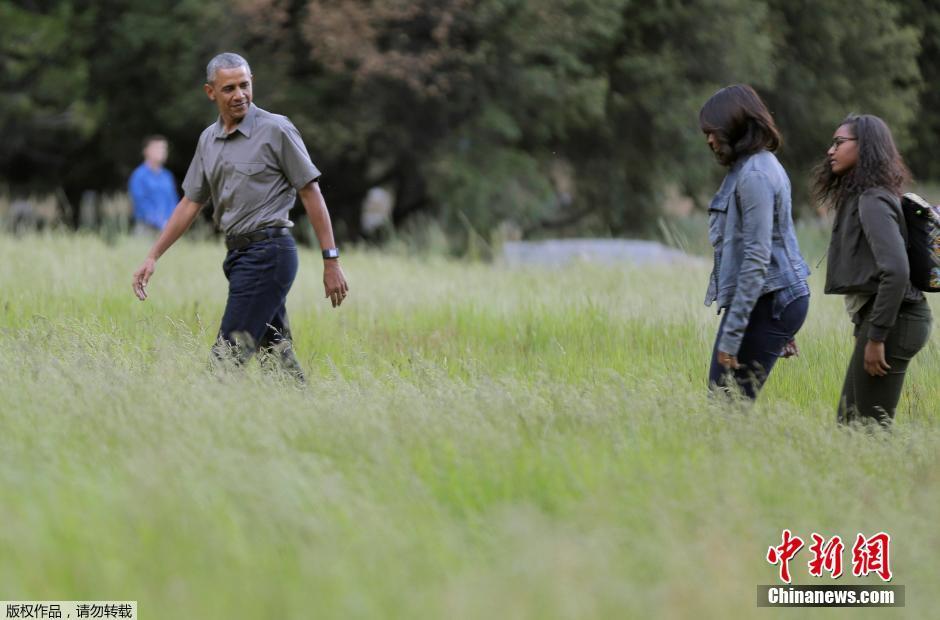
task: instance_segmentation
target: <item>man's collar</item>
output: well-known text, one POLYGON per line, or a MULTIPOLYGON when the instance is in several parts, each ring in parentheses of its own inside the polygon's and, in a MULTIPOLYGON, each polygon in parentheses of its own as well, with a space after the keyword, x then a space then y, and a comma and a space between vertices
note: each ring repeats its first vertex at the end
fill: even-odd
MULTIPOLYGON (((254 103, 250 103, 248 112, 242 120, 231 133, 241 132, 245 138, 249 138, 254 127, 257 114, 257 109, 254 103)), ((216 124, 217 129, 216 134, 216 138, 227 138, 230 134, 226 133, 223 120, 220 115, 216 124)))

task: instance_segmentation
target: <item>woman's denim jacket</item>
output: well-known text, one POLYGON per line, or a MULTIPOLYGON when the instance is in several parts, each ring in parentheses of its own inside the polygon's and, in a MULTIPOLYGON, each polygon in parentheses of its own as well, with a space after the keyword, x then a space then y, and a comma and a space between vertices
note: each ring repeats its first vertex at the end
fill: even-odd
POLYGON ((727 316, 723 331, 719 337, 718 350, 734 355, 738 352, 751 313, 759 296, 776 291, 773 313, 776 319, 790 302, 810 293, 806 281, 809 269, 800 252, 792 221, 791 186, 786 172, 772 153, 761 151, 737 161, 728 172, 709 207, 709 235, 714 251, 714 265, 705 301, 706 306, 716 301, 719 312, 726 308, 727 316))

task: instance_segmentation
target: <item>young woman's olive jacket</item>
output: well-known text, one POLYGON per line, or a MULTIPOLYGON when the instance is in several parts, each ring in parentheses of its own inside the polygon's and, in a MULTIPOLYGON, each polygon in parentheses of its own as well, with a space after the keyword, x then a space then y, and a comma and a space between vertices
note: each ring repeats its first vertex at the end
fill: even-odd
POLYGON ((868 336, 871 340, 884 341, 895 322, 902 302, 923 300, 923 294, 910 283, 910 268, 906 249, 907 241, 907 229, 898 196, 884 187, 876 187, 846 201, 837 208, 827 255, 827 271, 825 289, 826 294, 856 294, 875 295, 867 317, 872 325, 868 336))

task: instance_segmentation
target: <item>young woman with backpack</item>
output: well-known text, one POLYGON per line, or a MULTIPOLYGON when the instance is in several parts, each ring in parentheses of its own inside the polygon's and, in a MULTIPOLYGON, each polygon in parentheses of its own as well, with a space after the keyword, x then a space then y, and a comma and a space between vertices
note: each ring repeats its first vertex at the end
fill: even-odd
POLYGON ((808 268, 799 250, 791 213, 791 185, 787 174, 773 153, 781 142, 780 134, 765 104, 749 85, 733 85, 717 91, 703 106, 699 116, 700 126, 715 157, 728 171, 709 208, 709 232, 714 251, 714 266, 705 301, 706 305, 716 302, 723 315, 713 349, 709 375, 710 388, 720 393, 737 385, 749 399, 755 399, 779 357, 793 354, 795 350, 793 339, 805 320, 809 305, 808 268))
POLYGON ((909 362, 928 342, 932 321, 931 312, 923 293, 912 285, 906 245, 908 234, 900 200, 902 186, 909 180, 910 175, 895 145, 890 129, 880 118, 870 115, 849 115, 837 128, 825 160, 816 169, 814 176, 814 194, 816 201, 836 211, 827 258, 826 294, 844 294, 846 309, 854 324, 855 347, 848 366, 838 407, 839 423, 877 423, 887 427, 893 421, 909 362))

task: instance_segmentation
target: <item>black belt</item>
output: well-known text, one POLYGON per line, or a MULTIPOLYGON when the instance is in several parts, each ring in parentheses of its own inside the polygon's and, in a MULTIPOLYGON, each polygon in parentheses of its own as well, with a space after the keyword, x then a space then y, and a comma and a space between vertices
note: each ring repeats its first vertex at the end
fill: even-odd
POLYGON ((269 227, 250 232, 236 235, 227 236, 225 242, 228 250, 235 250, 244 248, 253 243, 275 237, 290 236, 290 228, 286 227, 269 227))

